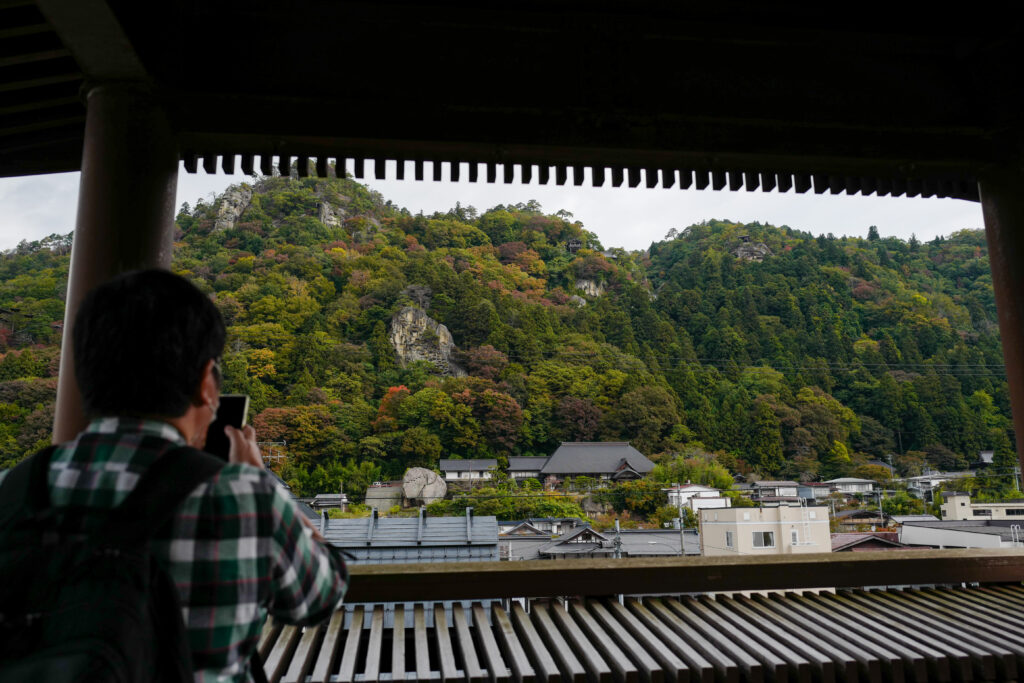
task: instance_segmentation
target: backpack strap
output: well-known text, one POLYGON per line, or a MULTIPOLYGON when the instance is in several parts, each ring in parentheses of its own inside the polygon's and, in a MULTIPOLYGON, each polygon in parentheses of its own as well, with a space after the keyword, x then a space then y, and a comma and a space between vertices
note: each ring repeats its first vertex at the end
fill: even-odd
POLYGON ((23 461, 8 472, 0 488, 0 526, 4 525, 15 515, 26 511, 37 512, 49 507, 48 475, 51 458, 57 447, 52 445, 41 450, 23 461))
POLYGON ((202 483, 217 474, 227 462, 188 446, 184 446, 170 450, 161 456, 150 466, 132 491, 120 505, 114 509, 92 537, 104 545, 129 546, 145 542, 173 517, 181 503, 202 483))

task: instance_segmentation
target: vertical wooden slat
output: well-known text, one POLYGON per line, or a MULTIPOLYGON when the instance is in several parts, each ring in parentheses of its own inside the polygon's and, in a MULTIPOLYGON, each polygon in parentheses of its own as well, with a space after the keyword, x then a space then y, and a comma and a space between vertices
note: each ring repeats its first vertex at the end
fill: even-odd
POLYGON ((857 661, 859 677, 874 682, 883 680, 883 674, 891 680, 903 680, 903 672, 902 661, 888 650, 880 650, 873 643, 864 641, 853 634, 845 633, 841 636, 836 633, 836 625, 817 613, 791 600, 786 600, 783 608, 762 595, 755 595, 750 598, 768 614, 785 613, 788 619, 799 621, 801 626, 814 635, 816 639, 826 642, 846 653, 857 661))
POLYGON ((813 663, 819 671, 822 683, 830 683, 835 680, 837 669, 844 681, 857 679, 858 664, 855 659, 812 631, 813 625, 807 628, 796 620, 789 620, 784 610, 770 610, 744 596, 735 596, 726 603, 730 609, 740 614, 751 622, 769 625, 774 635, 778 638, 786 640, 788 646, 813 663))
POLYGON ((786 678, 788 674, 802 683, 810 683, 811 673, 811 663, 758 625, 748 622, 725 609, 720 602, 707 596, 703 596, 699 599, 686 599, 687 606, 707 621, 717 626, 720 631, 727 633, 731 631, 739 635, 746 636, 736 639, 751 646, 748 651, 765 666, 770 678, 786 678))
POLYGON ((629 608, 649 625, 667 625, 685 644, 680 653, 688 663, 699 662, 706 666, 709 662, 715 671, 717 679, 729 683, 739 682, 740 669, 736 662, 730 658, 667 608, 660 599, 650 599, 642 603, 635 600, 628 600, 629 608))
POLYGON ((484 672, 480 666, 479 661, 474 645, 473 639, 469 629, 465 613, 465 607, 459 604, 453 604, 452 613, 455 635, 462 657, 462 662, 466 677, 470 683, 482 683, 486 677, 484 672))
POLYGON ((363 606, 357 606, 353 612, 346 640, 341 658, 340 667, 337 679, 340 683, 352 683, 355 678, 355 671, 364 620, 364 610, 363 606))
POLYGON ((297 159, 297 173, 299 178, 305 178, 309 176, 309 156, 299 156, 297 159))
POLYGON ((582 683, 587 680, 587 671, 576 657, 573 650, 559 632, 549 613, 547 606, 535 603, 531 612, 534 622, 546 645, 550 645, 550 653, 558 664, 564 679, 573 683, 582 683))
POLYGON ((307 675, 311 670, 320 646, 320 640, 326 630, 326 626, 320 625, 313 627, 307 627, 303 633, 299 644, 292 657, 291 662, 282 678, 282 683, 305 683, 307 675))
MULTIPOLYGON (((666 599, 662 601, 672 613, 686 623, 693 632, 699 633, 720 652, 736 663, 748 680, 764 680, 766 671, 762 663, 755 658, 738 644, 730 635, 722 634, 693 609, 692 601, 688 600, 684 602, 674 599, 666 599)), ((766 670, 772 672, 772 668, 766 670)))
POLYGON ((381 666, 381 647, 383 639, 384 625, 384 609, 382 605, 376 605, 372 611, 370 630, 363 674, 363 681, 374 683, 379 679, 381 666))
POLYGON ((394 611, 392 633, 391 675, 393 680, 400 681, 405 681, 405 656, 406 642, 405 619, 405 608, 401 605, 397 605, 394 611))
POLYGON ((294 625, 286 625, 273 648, 264 663, 264 667, 269 683, 278 683, 287 667, 302 635, 302 628, 294 625))
MULTIPOLYGON (((596 650, 600 652, 613 671, 614 678, 621 683, 638 683, 641 678, 640 670, 633 661, 619 646, 616 641, 622 642, 623 638, 630 638, 622 629, 612 630, 616 637, 611 637, 606 629, 591 611, 603 608, 596 602, 591 609, 578 599, 569 604, 571 613, 596 650)), ((651 665, 645 667, 644 681, 651 679, 650 672, 657 669, 657 663, 648 658, 651 665)), ((608 621, 609 626, 615 628, 614 622, 608 621)), ((656 683, 660 683, 663 678, 660 674, 656 683)))
MULTIPOLYGON (((476 639, 484 656, 490 680, 494 683, 507 683, 510 679, 510 671, 503 658, 495 637, 497 629, 493 629, 483 606, 479 603, 474 603, 471 609, 474 625, 474 631, 477 637, 476 639)), ((492 611, 499 608, 494 604, 492 611)))
MULTIPOLYGON (((533 623, 520 604, 514 603, 512 607, 512 618, 515 628, 530 659, 538 680, 544 683, 556 683, 562 679, 557 665, 545 642, 535 628, 533 623)), ((572 683, 579 683, 575 677, 572 683)))
POLYGON ((431 673, 425 611, 424 605, 416 605, 414 608, 414 616, 413 621, 416 670, 416 678, 421 681, 430 679, 431 673))
POLYGON ((434 619, 435 641, 437 646, 440 672, 442 681, 452 681, 462 678, 463 672, 456 667, 455 657, 444 608, 438 604, 434 609, 434 619))
POLYGON ((641 182, 641 168, 631 166, 627 170, 628 186, 631 188, 635 188, 639 186, 641 182))
POLYGON ((242 173, 248 176, 254 175, 254 154, 242 154, 240 160, 240 168, 242 173))
POLYGON ((551 615, 574 652, 583 662, 591 680, 600 683, 610 683, 615 677, 611 667, 598 650, 569 615, 558 601, 551 605, 551 615))
MULTIPOLYGON (((312 683, 326 683, 332 674, 332 669, 342 645, 342 637, 344 630, 345 610, 337 610, 332 616, 327 626, 312 673, 312 683)), ((360 620, 363 618, 360 613, 360 620)))
POLYGON ((283 628, 283 624, 278 623, 272 617, 268 617, 263 627, 257 649, 261 661, 265 661, 283 628))
POLYGON ((321 154, 316 158, 315 167, 316 173, 319 178, 328 178, 328 157, 321 154))
MULTIPOLYGON (((615 618, 631 636, 644 653, 648 654, 658 661, 664 673, 664 677, 671 683, 688 683, 691 679, 689 666, 672 650, 668 643, 662 641, 634 615, 615 599, 608 599, 604 605, 607 612, 615 618)), ((713 671, 709 666, 707 670, 708 678, 713 677, 713 671)), ((699 674, 695 673, 695 680, 700 678, 699 674)), ((667 639, 671 639, 671 634, 666 633, 667 639)), ((597 617, 602 618, 599 611, 597 617)))
POLYGON ((491 610, 495 627, 494 634, 516 683, 533 683, 537 680, 532 666, 516 634, 511 619, 501 606, 492 605, 491 610))

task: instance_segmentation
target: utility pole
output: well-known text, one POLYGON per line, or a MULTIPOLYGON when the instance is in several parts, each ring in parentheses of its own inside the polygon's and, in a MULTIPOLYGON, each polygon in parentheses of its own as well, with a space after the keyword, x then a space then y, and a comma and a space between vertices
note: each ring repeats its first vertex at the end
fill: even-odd
POLYGON ((683 555, 684 545, 684 528, 682 508, 682 502, 681 489, 677 486, 675 491, 677 499, 678 520, 680 537, 680 555, 683 555))
POLYGON ((619 519, 615 519, 615 529, 614 554, 615 559, 621 559, 621 541, 620 526, 619 519))

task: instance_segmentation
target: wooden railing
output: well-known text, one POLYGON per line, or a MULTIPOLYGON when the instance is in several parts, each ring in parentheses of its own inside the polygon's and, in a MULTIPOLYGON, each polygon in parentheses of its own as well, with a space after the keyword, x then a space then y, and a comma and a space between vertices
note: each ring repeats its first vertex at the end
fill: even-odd
POLYGON ((1024 582, 1024 550, 996 549, 920 550, 768 556, 596 559, 558 561, 488 562, 352 566, 352 579, 346 602, 387 602, 528 597, 590 596, 814 588, 1024 582))

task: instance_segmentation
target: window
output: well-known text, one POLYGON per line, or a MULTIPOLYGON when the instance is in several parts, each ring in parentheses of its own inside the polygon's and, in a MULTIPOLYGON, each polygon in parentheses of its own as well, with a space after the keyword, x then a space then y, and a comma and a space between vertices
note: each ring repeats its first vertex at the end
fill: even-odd
POLYGON ((1015 509, 1007 509, 1004 513, 1008 516, 1024 516, 1024 508, 1019 508, 1015 509))
POLYGON ((748 512, 744 512, 743 515, 743 520, 746 521, 750 520, 750 513, 748 512))
POLYGON ((775 547, 774 532, 769 531, 765 532, 756 532, 753 532, 753 546, 756 548, 771 548, 775 547))
POLYGON ((816 519, 816 511, 812 510, 810 511, 809 512, 809 518, 812 519, 816 519))
POLYGON ((799 544, 798 532, 796 529, 792 529, 791 532, 791 544, 795 545, 799 544))
POLYGON ((987 516, 992 517, 992 509, 973 509, 973 513, 978 516, 987 516))
POLYGON ((734 532, 730 531, 725 531, 725 544, 727 548, 735 548, 734 537, 734 532))

